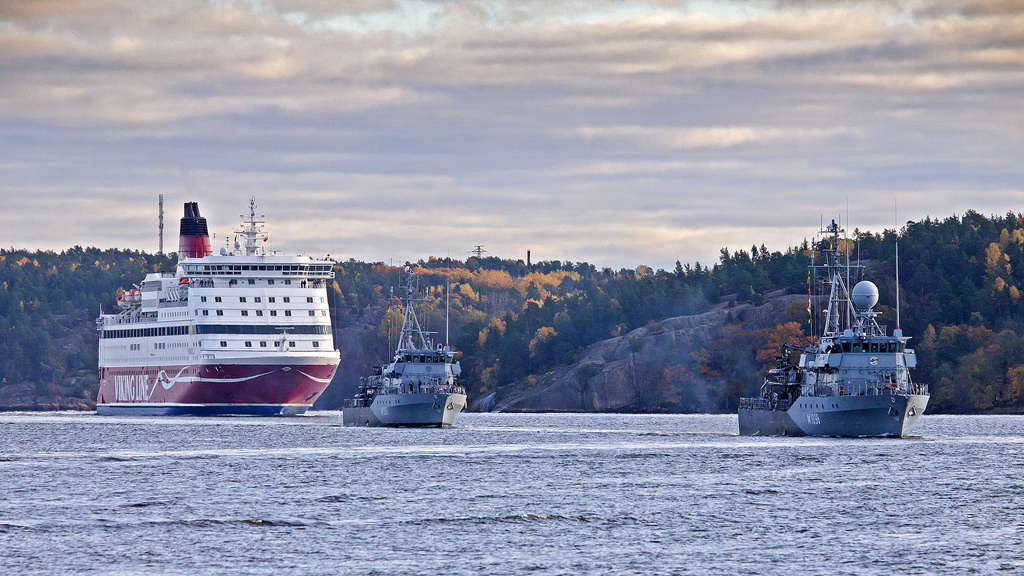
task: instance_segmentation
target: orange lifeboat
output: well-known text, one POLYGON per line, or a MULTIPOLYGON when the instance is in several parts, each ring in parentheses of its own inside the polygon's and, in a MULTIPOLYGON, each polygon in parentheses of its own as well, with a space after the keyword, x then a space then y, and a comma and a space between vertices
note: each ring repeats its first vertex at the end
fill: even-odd
POLYGON ((141 302, 141 291, 136 288, 125 291, 118 297, 116 302, 119 307, 123 309, 126 309, 141 302))

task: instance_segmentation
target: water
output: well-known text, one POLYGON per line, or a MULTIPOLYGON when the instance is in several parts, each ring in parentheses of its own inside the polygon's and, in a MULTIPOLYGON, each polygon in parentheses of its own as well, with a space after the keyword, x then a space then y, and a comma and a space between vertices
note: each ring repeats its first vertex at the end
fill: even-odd
POLYGON ((735 416, 560 415, 463 414, 455 430, 344 429, 339 412, 290 418, 114 418, 76 413, 0 414, 0 574, 514 574, 533 572, 544 574, 920 574, 1021 573, 1024 569, 1024 417, 922 417, 911 439, 794 439, 738 437, 735 416))

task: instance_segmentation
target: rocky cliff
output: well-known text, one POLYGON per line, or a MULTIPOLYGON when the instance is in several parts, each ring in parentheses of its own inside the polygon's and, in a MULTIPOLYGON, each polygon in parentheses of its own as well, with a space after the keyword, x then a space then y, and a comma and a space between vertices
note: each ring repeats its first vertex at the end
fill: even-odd
MULTIPOLYGON (((760 307, 747 304, 732 307, 722 304, 707 313, 665 319, 634 330, 622 336, 602 341, 586 348, 575 363, 492 390, 473 399, 469 409, 479 411, 512 411, 619 412, 668 410, 690 412, 716 412, 739 399, 729 399, 730 391, 722 380, 706 376, 707 370, 698 369, 698 364, 707 362, 707 348, 715 345, 724 326, 738 324, 749 330, 772 328, 783 321, 795 302, 805 301, 805 296, 776 294, 760 307)), ((749 381, 759 384, 762 377, 753 361, 752 352, 747 351, 749 367, 749 381)))

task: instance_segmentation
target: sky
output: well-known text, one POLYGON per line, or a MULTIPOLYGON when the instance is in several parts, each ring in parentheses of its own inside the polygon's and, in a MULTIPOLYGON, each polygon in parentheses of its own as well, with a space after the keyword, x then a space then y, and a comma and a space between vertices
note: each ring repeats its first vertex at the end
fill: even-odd
POLYGON ((165 251, 175 251, 183 202, 196 201, 222 246, 254 196, 276 251, 397 263, 435 256, 463 259, 476 245, 501 258, 590 262, 599 267, 672 269, 677 261, 713 264, 724 246, 734 251, 762 244, 781 251, 813 236, 823 219, 837 218, 850 228, 877 231, 911 220, 943 218, 973 210, 989 215, 1024 212, 1024 3, 1017 0, 628 1, 252 0, 0 0, 0 247, 63 250, 73 245, 158 250, 158 195, 165 195, 165 251))

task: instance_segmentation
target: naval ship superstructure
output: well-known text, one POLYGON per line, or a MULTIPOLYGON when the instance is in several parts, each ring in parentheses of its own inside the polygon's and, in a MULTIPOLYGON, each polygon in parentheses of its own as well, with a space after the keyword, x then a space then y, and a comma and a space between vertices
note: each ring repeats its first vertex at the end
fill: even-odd
POLYGON ((237 233, 233 251, 223 247, 218 256, 212 253, 207 225, 196 202, 185 203, 179 238, 179 260, 174 273, 149 273, 140 285, 123 293, 118 299, 119 312, 99 315, 98 325, 100 386, 97 397, 98 414, 160 415, 187 414, 239 414, 256 415, 299 414, 305 412, 328 386, 340 362, 340 353, 335 349, 327 299, 326 282, 333 278, 333 262, 301 256, 272 255, 264 247, 269 239, 255 213, 255 201, 250 199, 248 220, 237 233))
POLYGON ((758 397, 741 399, 738 414, 740 435, 869 437, 873 436, 904 437, 925 410, 929 399, 928 386, 912 382, 909 369, 916 367, 916 356, 899 326, 890 334, 875 319, 880 314, 873 310, 879 295, 877 287, 870 281, 860 281, 849 291, 847 278, 860 271, 860 266, 851 266, 840 248, 840 236, 843 232, 834 221, 823 231, 829 247, 823 251, 825 263, 812 268, 829 292, 823 330, 812 347, 786 345, 775 369, 769 371, 758 397), (799 359, 794 363, 791 356, 799 352, 799 359))
POLYGON ((424 301, 416 297, 412 270, 406 266, 405 294, 402 300, 404 318, 396 350, 390 363, 374 367, 372 376, 361 378, 358 395, 345 401, 343 408, 343 425, 348 426, 390 426, 451 427, 466 404, 466 390, 457 382, 462 369, 448 344, 433 344, 432 333, 422 329, 413 304, 424 301))

